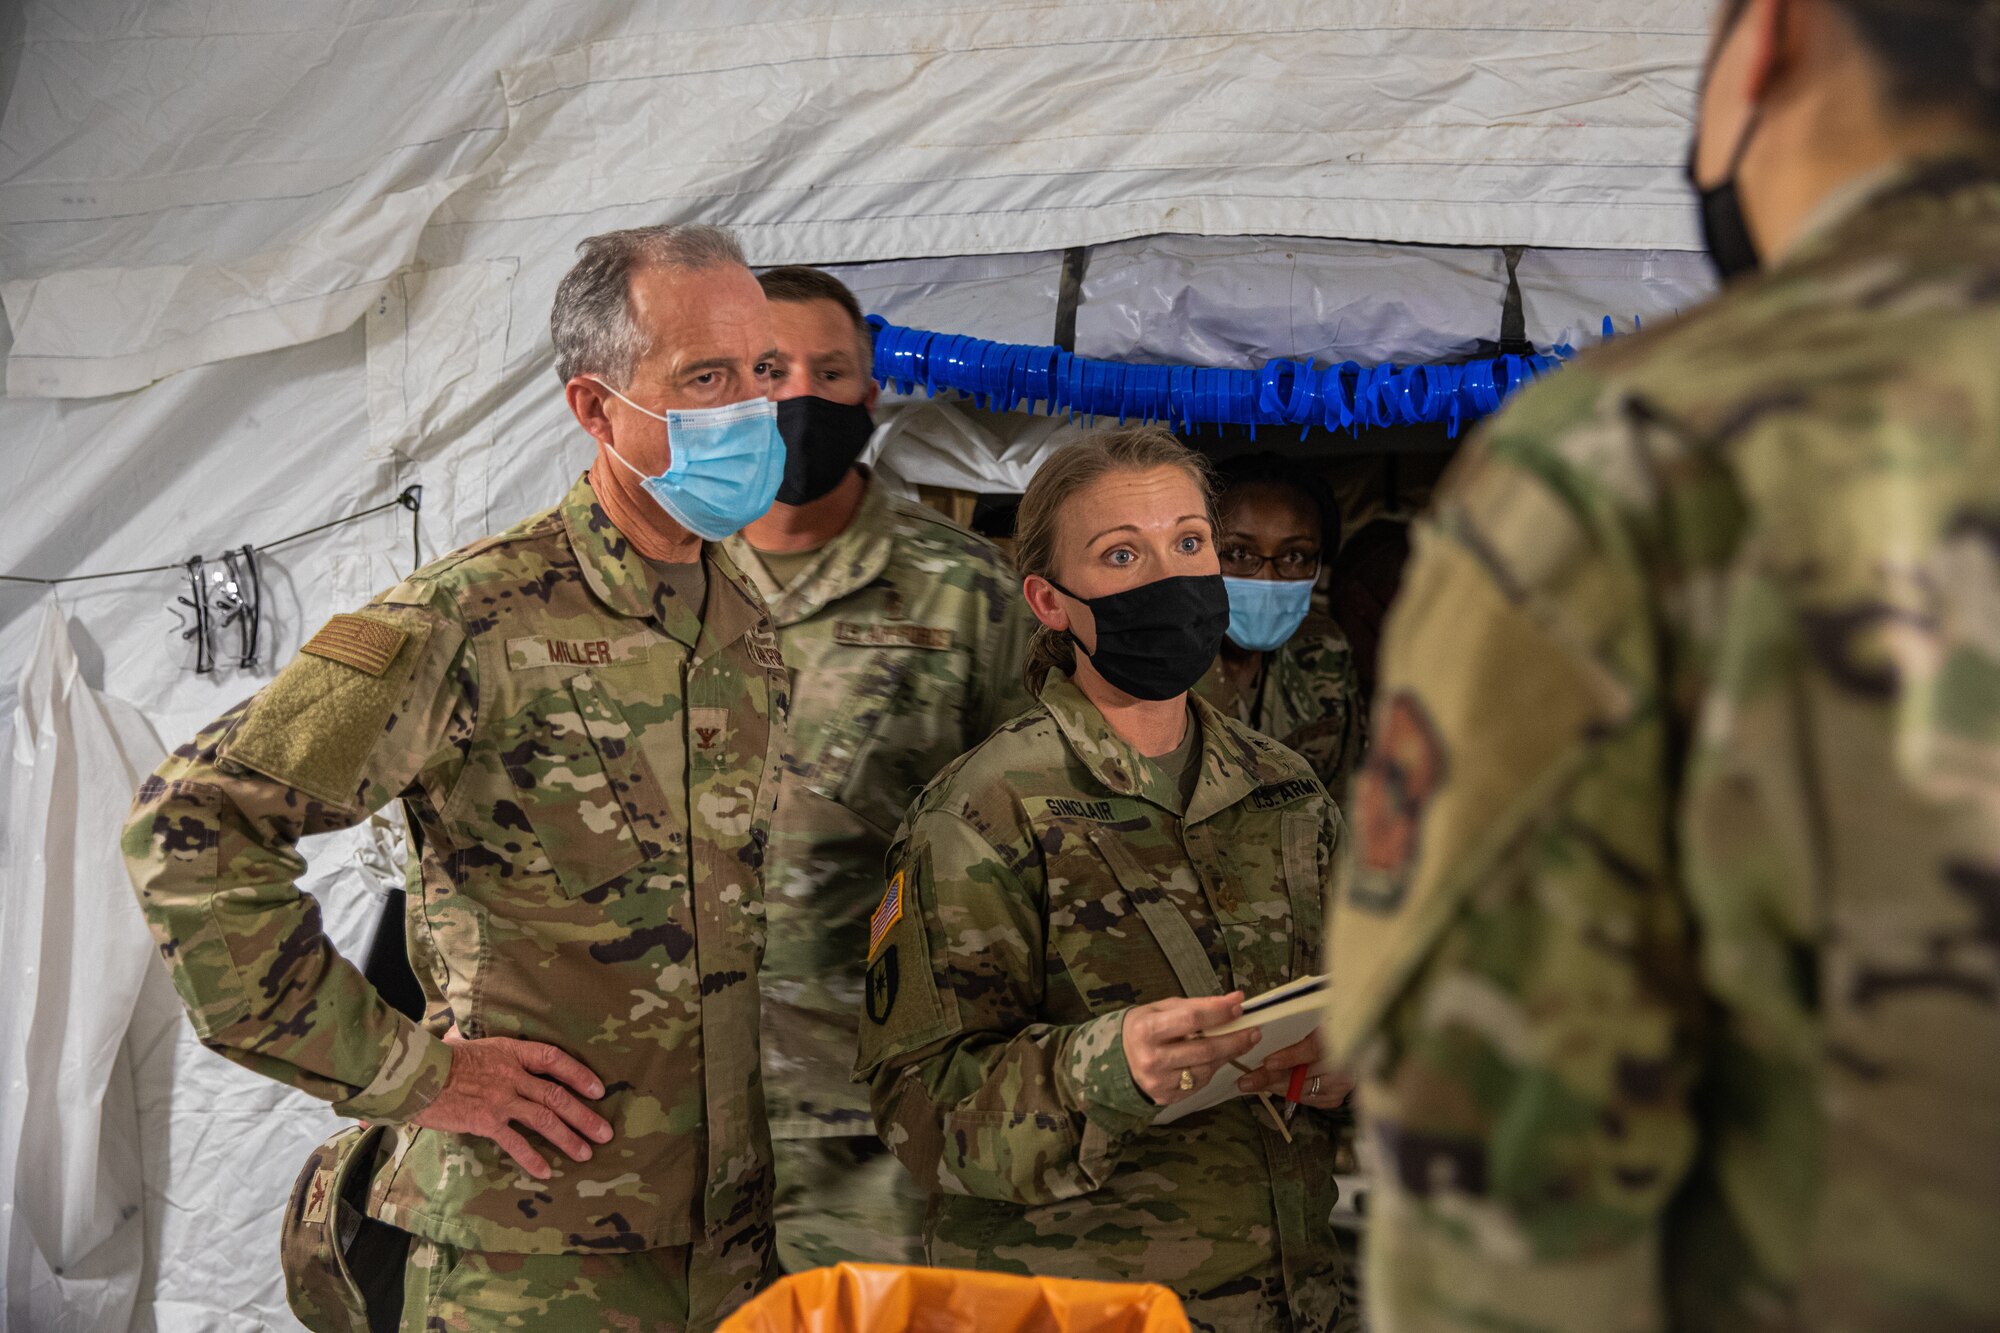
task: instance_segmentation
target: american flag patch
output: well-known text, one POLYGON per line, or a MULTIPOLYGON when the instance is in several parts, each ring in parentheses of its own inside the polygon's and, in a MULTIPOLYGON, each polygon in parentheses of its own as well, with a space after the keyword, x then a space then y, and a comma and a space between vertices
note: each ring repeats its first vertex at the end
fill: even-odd
POLYGON ((901 919, 903 912, 903 896, 904 872, 898 871, 890 880, 881 901, 871 919, 869 945, 867 957, 871 962, 890 929, 901 919))
POLYGON ((301 648, 302 652, 347 665, 376 678, 384 678, 408 637, 407 633, 386 622, 355 614, 339 614, 334 616, 301 648))

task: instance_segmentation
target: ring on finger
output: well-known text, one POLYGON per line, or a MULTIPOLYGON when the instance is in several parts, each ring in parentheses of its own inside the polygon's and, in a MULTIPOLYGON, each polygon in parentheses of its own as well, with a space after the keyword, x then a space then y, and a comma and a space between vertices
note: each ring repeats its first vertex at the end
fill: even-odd
POLYGON ((1312 1079, 1306 1091, 1307 1098, 1315 1098, 1319 1095, 1322 1081, 1321 1076, 1316 1075, 1312 1079))
POLYGON ((1179 1090, 1183 1092, 1191 1092, 1196 1088, 1194 1074, 1191 1068, 1183 1067, 1180 1072, 1178 1083, 1179 1090))

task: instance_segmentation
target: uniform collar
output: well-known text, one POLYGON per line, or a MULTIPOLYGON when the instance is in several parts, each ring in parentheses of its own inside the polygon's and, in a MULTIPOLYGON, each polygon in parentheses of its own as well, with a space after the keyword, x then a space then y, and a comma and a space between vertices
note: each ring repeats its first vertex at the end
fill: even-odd
MULTIPOLYGON (((1264 670, 1262 716, 1267 719, 1292 718, 1304 719, 1313 715, 1317 710, 1309 679, 1300 662, 1297 645, 1300 641, 1296 635, 1267 656, 1264 670)), ((1249 724, 1256 728, 1256 720, 1249 724)))
POLYGON ((1238 689, 1226 671, 1220 654, 1193 689, 1197 696, 1209 701, 1219 709, 1247 722, 1246 693, 1238 689))
MULTIPOLYGON (((1100 712, 1067 675, 1052 671, 1038 695, 1070 750, 1098 783, 1116 795, 1141 798, 1171 813, 1178 813, 1179 793, 1166 773, 1113 731, 1100 712)), ((1263 783, 1283 777, 1208 701, 1189 695, 1201 732, 1201 774, 1184 816, 1184 823, 1194 824, 1236 804, 1263 783)))
POLYGON ((1809 215, 1795 242, 1774 266, 1781 267, 1837 241, 1850 227, 1880 214, 1922 202, 1947 198, 1969 189, 1983 188, 2000 198, 2000 141, 1978 137, 1960 142, 1938 154, 1891 163, 1865 173, 1833 190, 1809 215))
POLYGON ((769 626, 768 610, 762 597, 720 543, 704 543, 707 573, 708 597, 693 660, 700 663, 760 626, 769 626))
POLYGON ((783 628, 807 620, 828 606, 870 585, 886 571, 894 552, 894 520, 889 492, 869 476, 862 500, 847 527, 821 547, 817 557, 786 587, 780 588, 753 547, 738 533, 725 541, 730 554, 768 604, 775 623, 783 628))
POLYGON ((1221 711, 1253 729, 1264 729, 1263 720, 1278 716, 1307 716, 1312 710, 1312 701, 1295 653, 1296 634, 1275 649, 1265 651, 1258 672, 1246 686, 1239 686, 1226 672, 1219 656, 1195 687, 1195 693, 1221 711))
POLYGON ((587 585, 601 603, 617 615, 646 620, 694 652, 695 661, 703 660, 746 633, 766 617, 762 599, 716 542, 702 544, 707 586, 707 603, 705 615, 669 596, 650 565, 612 521, 596 497, 586 474, 573 485, 559 508, 564 528, 587 585))

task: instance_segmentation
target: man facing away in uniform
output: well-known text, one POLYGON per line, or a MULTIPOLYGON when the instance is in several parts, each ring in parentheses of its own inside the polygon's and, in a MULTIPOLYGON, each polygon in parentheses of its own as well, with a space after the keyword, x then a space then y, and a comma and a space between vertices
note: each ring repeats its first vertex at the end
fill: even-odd
POLYGON ((776 347, 767 304, 733 239, 717 228, 660 226, 591 237, 557 292, 552 320, 557 372, 577 421, 599 442, 595 462, 557 506, 436 561, 358 611, 334 617, 274 681, 182 747, 142 788, 123 845, 142 904, 190 1017, 209 1048, 389 1129, 374 1159, 364 1212, 410 1237, 401 1294, 374 1292, 374 1327, 495 1327, 707 1329, 771 1274, 770 1162, 759 1084, 756 974, 763 943, 761 878, 788 686, 763 601, 716 542, 767 508, 783 467, 769 388, 776 347), (410 950, 428 1002, 423 1023, 403 1019, 326 941, 315 902, 298 891, 300 837, 353 825, 397 798, 423 836, 422 892, 409 905, 410 950))
POLYGON ((937 772, 1027 705, 1021 671, 1031 620, 1008 562, 991 544, 892 492, 857 463, 873 431, 872 337, 853 294, 832 274, 790 266, 761 275, 780 349, 772 391, 787 449, 786 475, 775 505, 725 546, 770 605, 794 690, 785 799, 774 821, 769 887, 769 946, 762 975, 765 1082, 776 1156, 778 1249, 787 1270, 851 1261, 921 1264, 924 1192, 876 1137, 865 1089, 852 1082, 870 915, 879 900, 884 855, 911 799, 937 772))
POLYGON ((1685 318, 1601 349, 1524 394, 1469 446, 1421 535, 1386 636, 1371 758, 1357 787, 1358 865, 1332 922, 1333 1044, 1362 1054, 1363 1116, 1380 1175, 1370 1206, 1368 1301, 1377 1330, 1964 1330, 2000 1328, 2000 389, 2000 6, 1968 0, 1735 0, 1721 10, 1704 79, 1692 171, 1725 293, 1685 318))

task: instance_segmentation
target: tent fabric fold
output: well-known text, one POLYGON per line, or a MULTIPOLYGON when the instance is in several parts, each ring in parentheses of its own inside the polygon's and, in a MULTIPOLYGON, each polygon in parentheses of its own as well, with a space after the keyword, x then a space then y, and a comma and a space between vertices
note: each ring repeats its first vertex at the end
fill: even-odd
POLYGON ((35 648, 19 686, 5 817, 4 878, 0 878, 0 1157, 0 1195, 13 1205, 0 1213, 0 1262, 4 1262, 7 1314, 23 1328, 81 1332, 124 1327, 137 1298, 143 1255, 143 1184, 139 1128, 125 1038, 155 953, 119 856, 119 829, 136 785, 166 754, 151 727, 134 708, 85 685, 61 608, 52 596, 44 602, 35 648))

